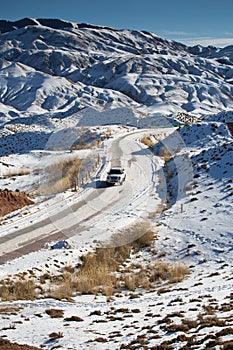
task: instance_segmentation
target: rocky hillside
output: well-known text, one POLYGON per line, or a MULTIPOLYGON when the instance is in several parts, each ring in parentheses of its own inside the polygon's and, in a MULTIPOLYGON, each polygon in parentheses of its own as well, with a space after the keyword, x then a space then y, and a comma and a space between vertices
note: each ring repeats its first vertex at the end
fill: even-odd
POLYGON ((33 202, 25 193, 17 191, 11 191, 7 189, 3 190, 0 190, 0 218, 2 215, 2 217, 10 213, 27 205, 33 204, 33 202))
POLYGON ((225 48, 203 47, 199 46, 191 47, 169 40, 165 40, 150 32, 130 30, 119 30, 80 23, 74 23, 53 19, 32 19, 26 18, 15 22, 0 21, 0 121, 4 123, 13 119, 24 116, 43 115, 51 117, 63 117, 70 116, 88 106, 98 109, 106 108, 125 107, 140 109, 142 105, 154 112, 161 112, 168 116, 181 112, 186 112, 198 115, 212 113, 232 109, 233 105, 232 95, 233 89, 233 45, 225 48))

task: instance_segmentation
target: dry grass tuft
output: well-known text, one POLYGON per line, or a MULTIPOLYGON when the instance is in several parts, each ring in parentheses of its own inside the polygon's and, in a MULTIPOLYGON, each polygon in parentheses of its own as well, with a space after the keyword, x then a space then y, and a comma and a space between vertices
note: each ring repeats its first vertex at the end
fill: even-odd
POLYGON ((98 248, 95 254, 90 253, 83 257, 83 263, 80 269, 76 274, 75 279, 74 286, 77 291, 83 294, 90 293, 96 294, 100 292, 106 295, 112 295, 113 291, 113 285, 115 278, 112 272, 116 269, 116 261, 114 261, 115 256, 113 248, 98 248))
POLYGON ((17 313, 23 308, 11 305, 6 305, 1 307, 0 308, 0 314, 4 314, 6 315, 8 314, 13 315, 17 315, 17 313))
POLYGON ((99 155, 94 156, 81 159, 76 156, 71 156, 66 159, 61 159, 47 166, 44 170, 44 183, 40 189, 40 194, 45 195, 49 197, 55 194, 60 193, 72 188, 76 191, 78 187, 89 181, 91 172, 97 169, 100 159, 99 155))
POLYGON ((160 151, 160 155, 164 160, 166 163, 170 161, 171 160, 173 156, 171 152, 165 147, 162 147, 160 151))
POLYGON ((145 233, 133 242, 133 245, 134 249, 138 250, 138 251, 146 247, 152 247, 155 237, 155 233, 152 229, 148 227, 148 228, 145 233))
POLYGON ((172 283, 177 283, 182 281, 186 276, 190 274, 190 269, 186 266, 180 264, 180 262, 169 267, 170 276, 169 277, 169 282, 172 283))
POLYGON ((50 280, 52 284, 52 288, 50 288, 48 295, 49 297, 53 297, 54 299, 61 300, 65 299, 66 300, 68 299, 69 301, 72 297, 73 293, 73 289, 72 274, 68 272, 65 271, 58 277, 53 280, 55 281, 50 280))
POLYGON ((152 267, 152 272, 150 277, 150 281, 153 282, 165 280, 168 280, 170 284, 171 283, 177 283, 182 281, 186 276, 190 274, 190 271, 188 267, 184 266, 179 263, 175 264, 167 264, 166 262, 156 261, 154 267, 152 267))
POLYGON ((26 300, 34 300, 36 297, 36 286, 33 280, 17 280, 15 281, 11 280, 7 280, 5 281, 1 281, 1 287, 0 292, 1 300, 4 301, 26 300))
MULTIPOLYGON (((60 300, 72 300, 72 297, 78 293, 83 294, 101 294, 106 296, 110 299, 114 293, 119 293, 123 290, 128 290, 132 292, 139 288, 146 290, 152 290, 163 281, 171 283, 176 283, 182 281, 190 272, 188 268, 179 264, 168 264, 162 261, 157 261, 151 264, 151 260, 145 260, 141 263, 134 263, 130 260, 132 255, 141 257, 140 251, 146 249, 149 254, 154 254, 153 247, 157 234, 152 228, 149 222, 145 221, 121 231, 112 241, 121 245, 96 248, 95 252, 89 253, 81 257, 82 264, 78 269, 71 266, 64 266, 62 272, 58 275, 42 274, 39 280, 44 286, 40 293, 45 297, 51 297, 60 300)), ((34 299, 36 296, 36 284, 31 280, 27 281, 24 275, 24 280, 18 281, 13 281, 7 280, 2 282, 1 293, 2 300, 34 299)))
POLYGON ((79 177, 79 173, 82 162, 80 158, 75 157, 75 158, 64 159, 59 161, 54 162, 54 163, 49 165, 45 168, 45 172, 46 182, 41 186, 40 191, 42 195, 50 196, 64 191, 70 188, 75 184, 78 186, 80 180, 79 177))
POLYGON ((112 236, 111 241, 108 246, 121 246, 125 245, 130 244, 132 248, 139 249, 146 247, 144 246, 150 247, 153 243, 157 236, 156 234, 152 229, 151 225, 149 221, 145 220, 130 226, 122 230, 120 230, 115 234, 112 236))
POLYGON ((30 173, 30 169, 24 168, 16 168, 12 169, 8 169, 6 173, 3 176, 3 178, 10 178, 16 176, 20 176, 29 175, 30 173))
POLYGON ((140 141, 148 147, 150 148, 154 148, 152 147, 156 144, 156 140, 152 139, 153 138, 149 135, 144 135, 141 139, 140 141))

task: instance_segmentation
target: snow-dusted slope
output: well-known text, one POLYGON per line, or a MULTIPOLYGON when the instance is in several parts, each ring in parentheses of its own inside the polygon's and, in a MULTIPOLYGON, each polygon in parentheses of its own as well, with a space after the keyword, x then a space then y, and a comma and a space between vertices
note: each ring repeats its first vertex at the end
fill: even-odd
POLYGON ((42 249, 4 263, 0 268, 0 295, 1 299, 0 326, 0 343, 2 338, 51 350, 56 348, 77 350, 82 349, 118 350, 123 349, 232 349, 232 170, 232 137, 225 123, 233 121, 232 77, 233 47, 219 48, 198 46, 190 48, 178 43, 160 38, 152 33, 109 28, 52 19, 26 19, 14 22, 0 21, 0 187, 35 193, 36 204, 13 213, 2 220, 0 228, 3 253, 15 249, 13 243, 22 248, 23 240, 19 233, 24 234, 29 244, 37 231, 42 230, 41 220, 50 220, 43 234, 47 234, 51 219, 58 231, 62 229, 61 223, 74 226, 74 211, 67 214, 67 209, 77 210, 76 222, 78 226, 64 233, 70 245, 68 249, 42 249), (150 265, 157 261, 188 266, 191 272, 182 282, 173 284, 162 280, 149 291, 143 286, 126 289, 119 285, 113 296, 107 298, 100 290, 94 295, 81 295, 74 290, 72 302, 64 301, 70 291, 64 288, 64 296, 57 300, 56 293, 47 299, 46 289, 51 291, 63 281, 56 278, 63 274, 65 281, 79 270, 81 257, 87 252, 93 251, 98 243, 97 238, 104 242, 132 222, 138 223, 143 217, 155 228, 158 235, 151 248, 144 247, 124 262, 116 275, 127 272, 131 264, 137 276, 140 266, 145 266, 148 279, 152 271, 150 265), (69 190, 42 202, 38 191, 47 177, 46 166, 51 163, 58 164, 74 155, 95 160, 96 152, 103 162, 97 176, 77 193, 69 190), (12 300, 4 297, 4 283, 20 279, 36 283, 39 300, 12 300), (127 172, 127 180, 123 187, 104 188, 104 174, 114 152, 120 158, 127 172), (197 117, 194 124, 171 128, 173 122, 178 112, 186 112, 197 117), (89 143, 90 139, 97 141, 97 148, 70 152, 70 146, 89 143), (158 143, 150 148, 140 142, 144 135, 158 143))
MULTIPOLYGON (((141 264, 152 264, 156 261, 184 264, 190 268, 190 274, 182 282, 173 284, 162 280, 149 291, 142 287, 130 290, 120 288, 110 299, 100 292, 95 295, 73 293, 71 302, 52 297, 35 300, 17 300, 13 302, 1 301, 0 336, 21 344, 25 343, 48 350, 59 348, 66 350, 95 349, 101 350, 138 349, 210 349, 223 350, 232 349, 232 188, 232 138, 226 126, 219 122, 202 122, 189 126, 184 126, 179 132, 173 129, 152 129, 144 131, 160 141, 160 146, 168 146, 175 151, 165 170, 165 160, 157 156, 157 145, 153 148, 154 154, 144 145, 139 142, 137 133, 133 133, 122 127, 119 135, 114 135, 105 143, 113 145, 118 140, 123 153, 122 159, 127 167, 127 182, 121 187, 107 189, 108 197, 119 190, 118 201, 114 204, 120 208, 115 212, 114 206, 107 207, 103 218, 92 216, 92 227, 88 228, 88 222, 82 223, 87 229, 83 236, 78 232, 75 240, 68 238, 68 243, 77 242, 68 249, 45 249, 20 257, 1 266, 0 273, 2 279, 7 280, 8 276, 14 280, 20 277, 24 279, 35 280, 41 292, 48 287, 48 276, 64 272, 69 277, 68 271, 79 269, 80 258, 86 250, 91 251, 95 242, 82 246, 83 239, 95 232, 100 234, 103 240, 107 239, 108 232, 133 220, 140 220, 142 214, 150 213, 150 222, 158 228, 158 237, 155 241, 152 249, 145 247, 131 256, 122 266, 121 272, 127 271, 132 264, 136 274, 141 264), (155 204, 162 192, 166 192, 167 208, 158 219, 154 214, 155 204), (137 195, 127 206, 122 204, 130 195, 137 195), (142 184, 150 187, 150 191, 143 191, 142 184), (152 161, 156 166, 149 166, 152 161), (141 206, 145 207, 141 213, 141 206)), ((15 229, 23 221, 33 220, 33 216, 28 215, 9 225, 15 229)), ((93 199, 88 203, 91 210, 98 209, 94 204, 93 199)), ((42 211, 34 214, 42 218, 42 211)), ((8 230, 6 225, 1 232, 8 230)), ((28 158, 27 161, 29 165, 32 160, 28 158)), ((47 210, 53 210, 51 204, 47 210)), ((65 289, 64 298, 69 289, 65 289)), ((92 185, 88 189, 94 191, 92 185)), ((59 279, 58 286, 63 282, 59 279)), ((104 190, 100 188, 94 192, 104 190)))
POLYGON ((97 108, 113 106, 138 107, 144 105, 151 108, 155 111, 160 108, 161 104, 166 103, 170 114, 180 111, 186 111, 196 114, 214 112, 231 109, 233 105, 232 96, 232 79, 233 75, 232 62, 232 45, 223 49, 196 47, 190 48, 179 43, 163 39, 152 33, 141 31, 121 30, 78 23, 65 22, 60 20, 26 19, 16 22, 0 21, 0 29, 2 33, 0 37, 0 101, 5 107, 4 113, 10 117, 12 110, 31 115, 36 112, 42 114, 49 112, 49 115, 64 116, 64 111, 78 111, 84 107, 91 106, 97 108))

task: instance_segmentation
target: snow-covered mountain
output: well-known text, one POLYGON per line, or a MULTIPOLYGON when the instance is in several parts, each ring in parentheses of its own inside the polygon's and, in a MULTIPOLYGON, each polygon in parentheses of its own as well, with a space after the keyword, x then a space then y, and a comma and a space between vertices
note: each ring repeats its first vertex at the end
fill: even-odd
POLYGON ((233 46, 229 46, 222 49, 213 47, 189 47, 177 42, 163 39, 152 33, 144 31, 126 30, 118 30, 111 28, 94 26, 89 24, 75 23, 52 19, 32 19, 27 18, 14 22, 0 20, 0 86, 1 120, 5 121, 16 117, 42 114, 59 117, 67 116, 79 111, 88 106, 98 109, 120 107, 139 108, 143 105, 156 112, 165 107, 167 117, 179 112, 186 112, 198 115, 203 114, 215 113, 232 109, 233 105, 232 93, 233 89, 233 46))
POLYGON ((233 155, 232 136, 225 122, 233 122, 233 45, 222 49, 211 47, 188 47, 179 43, 160 38, 153 33, 114 29, 53 19, 24 19, 16 22, 0 21, 0 191, 5 201, 0 202, 0 349, 18 349, 21 343, 23 349, 96 349, 101 350, 138 349, 210 349, 223 350, 232 349, 232 263, 233 155), (100 244, 110 241, 118 246, 120 236, 122 247, 116 255, 90 261, 90 267, 103 262, 91 276, 81 268, 100 244), (104 188, 108 166, 119 157, 127 172, 127 180, 123 186, 104 188), (23 192, 31 195, 35 203, 10 213, 12 206, 8 206, 7 216, 1 217, 7 199, 14 199, 23 192), (133 231, 142 234, 141 247, 123 246, 133 231), (77 192, 71 188, 74 184, 64 187, 68 177, 67 169, 75 170, 71 174, 76 181, 85 169, 77 192), (80 292, 79 271, 83 271, 84 281, 96 281, 92 289, 87 286, 80 292), (146 242, 144 232, 149 223, 150 240, 146 242), (165 117, 172 117, 187 124, 174 127, 174 119, 165 117), (185 271, 184 277, 179 276, 179 270, 185 271), (173 271, 170 280, 168 271, 173 271), (103 280, 98 277, 102 271, 103 280))

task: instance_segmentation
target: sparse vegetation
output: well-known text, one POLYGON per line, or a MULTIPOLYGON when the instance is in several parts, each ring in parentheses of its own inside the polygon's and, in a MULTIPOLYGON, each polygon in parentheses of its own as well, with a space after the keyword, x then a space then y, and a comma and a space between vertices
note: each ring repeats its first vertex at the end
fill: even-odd
POLYGON ((63 337, 63 333, 61 332, 51 332, 53 333, 49 334, 50 339, 53 340, 59 339, 63 337))
POLYGON ((170 151, 164 146, 165 147, 161 147, 160 152, 160 156, 164 159, 165 163, 167 163, 171 160, 173 156, 171 151, 170 151))
POLYGON ((62 192, 72 187, 75 180, 78 186, 79 173, 82 161, 81 159, 77 158, 72 159, 67 159, 61 160, 47 166, 45 169, 46 182, 41 186, 40 191, 42 195, 50 196, 57 193, 62 192))
POLYGON ((156 144, 157 140, 153 137, 150 135, 144 135, 141 139, 140 141, 148 147, 150 148, 154 148, 152 147, 156 144))
POLYGON ((41 350, 41 348, 39 348, 32 346, 20 344, 15 343, 3 338, 0 338, 0 350, 41 350))
MULTIPOLYGON (((164 262, 158 262, 153 265, 147 263, 146 266, 129 264, 127 268, 122 268, 126 261, 130 259, 131 255, 136 253, 143 249, 151 249, 153 243, 157 236, 147 222, 142 222, 141 225, 129 228, 117 238, 122 242, 123 237, 125 242, 129 240, 132 242, 118 246, 102 248, 97 248, 95 253, 88 253, 82 257, 82 264, 78 271, 72 274, 69 274, 69 278, 64 279, 59 282, 58 290, 55 288, 52 296, 57 298, 61 290, 65 291, 59 298, 69 297, 78 292, 82 294, 90 293, 95 294, 101 293, 109 297, 123 289, 134 291, 138 288, 149 290, 153 287, 153 283, 159 283, 167 279, 171 283, 178 283, 190 273, 189 269, 179 264, 168 264, 164 262), (138 238, 132 241, 132 237, 136 235, 138 238), (139 227, 142 231, 139 237, 139 227), (138 232, 134 233, 134 228, 138 232)), ((117 243, 114 236, 113 242, 117 243)))
POLYGON ((4 179, 5 178, 10 178, 16 176, 20 176, 29 175, 30 173, 30 169, 24 168, 12 168, 5 171, 6 172, 2 175, 4 179))
MULTIPOLYGON (((18 212, 1 219, 1 273, 4 279, 0 283, 0 333, 0 350, 27 350, 36 348, 10 342, 6 338, 22 343, 37 344, 39 348, 64 349, 93 348, 143 350, 203 349, 228 350, 233 349, 232 306, 232 232, 230 222, 232 210, 233 187, 232 170, 232 137, 227 128, 232 126, 232 50, 200 47, 186 48, 176 42, 166 41, 146 31, 120 31, 104 27, 81 23, 76 24, 56 19, 25 19, 15 22, 2 22, 1 78, 1 154, 2 186, 15 190, 2 193, 13 202, 22 189, 44 196, 36 198, 34 207, 19 209, 31 203, 21 202, 18 212), (123 187, 105 188, 105 163, 101 168, 96 179, 92 182, 92 175, 99 163, 98 155, 91 158, 95 151, 75 152, 87 148, 100 147, 99 153, 105 161, 122 162, 127 171, 127 181, 123 187), (40 246, 46 241, 61 237, 75 242, 69 246, 48 244, 41 250, 6 263, 7 259, 40 246), (80 196, 70 192, 41 204, 41 200, 67 190, 78 191, 91 181, 80 196), (99 239, 109 239, 108 245, 101 245, 99 239), (128 227, 123 227, 134 220, 138 224, 128 227), (47 226, 49 217, 56 227, 47 226), (139 134, 144 145, 135 141, 139 134), (120 228, 111 239, 108 234, 120 228), (108 83, 112 73, 115 77, 114 82, 108 83), (145 215, 149 221, 138 222, 145 215), (92 154, 89 158, 81 159, 84 154, 92 154), (48 161, 47 166, 41 162, 42 158, 48 161), (162 203, 155 208, 160 198, 162 203)), ((5 215, 7 204, 0 202, 0 216, 5 215)))
POLYGON ((155 211, 150 213, 149 215, 149 219, 157 218, 158 217, 166 210, 167 206, 165 203, 161 203, 159 204, 158 204, 155 211))
MULTIPOLYGON (((96 294, 100 293, 109 297, 123 290, 128 290, 133 292, 138 288, 142 288, 146 290, 151 290, 156 284, 166 280, 170 283, 175 283, 179 282, 189 274, 189 269, 179 264, 169 264, 165 262, 157 261, 152 264, 149 260, 143 264, 130 262, 131 256, 143 250, 147 250, 151 254, 153 254, 152 249, 157 236, 148 221, 144 221, 138 224, 121 231, 116 237, 114 236, 111 242, 115 244, 114 246, 102 247, 98 247, 95 252, 86 254, 82 258, 82 263, 80 267, 75 269, 71 267, 64 266, 62 273, 55 276, 48 274, 44 274, 37 280, 45 286, 39 289, 41 297, 44 296, 52 297, 59 300, 71 300, 74 295, 78 293, 85 294, 96 294), (121 246, 116 244, 121 242, 121 246)), ((28 280, 24 277, 17 281, 10 280, 2 281, 1 292, 1 296, 2 300, 34 299, 36 296, 39 297, 39 291, 36 295, 38 288, 33 280, 28 280)), ((52 310, 45 311, 52 317, 61 317, 62 311, 52 310)))
POLYGON ((111 241, 109 242, 109 246, 114 246, 118 247, 126 245, 128 245, 130 242, 134 248, 135 249, 139 248, 140 249, 146 246, 150 247, 153 242, 157 239, 157 233, 153 231, 151 225, 149 221, 145 220, 137 223, 119 231, 111 237, 111 241))
POLYGON ((104 138, 109 137, 111 134, 111 130, 109 127, 106 131, 106 134, 101 135, 97 133, 93 132, 92 133, 89 129, 85 129, 78 135, 77 139, 70 148, 70 150, 74 150, 89 149, 97 147, 99 147, 104 138))
POLYGON ((15 306, 11 305, 8 305, 0 307, 0 314, 3 315, 17 315, 17 314, 21 309, 22 308, 15 306))
POLYGON ((64 321, 71 322, 80 322, 84 321, 81 317, 77 316, 73 315, 75 316, 68 317, 64 319, 64 321))
POLYGON ((46 309, 45 312, 52 318, 62 318, 64 314, 64 311, 60 309, 46 309))
POLYGON ((88 181, 90 177, 90 172, 97 168, 100 160, 98 156, 90 158, 81 159, 74 156, 70 157, 66 159, 61 159, 45 167, 44 172, 44 182, 40 188, 40 194, 44 195, 49 197, 53 195, 67 190, 72 188, 76 191, 78 186, 80 186, 88 181))
POLYGON ((32 280, 14 280, 8 279, 4 281, 1 281, 0 286, 0 296, 2 301, 6 301, 25 300, 34 300, 36 297, 36 285, 34 281, 32 280))

